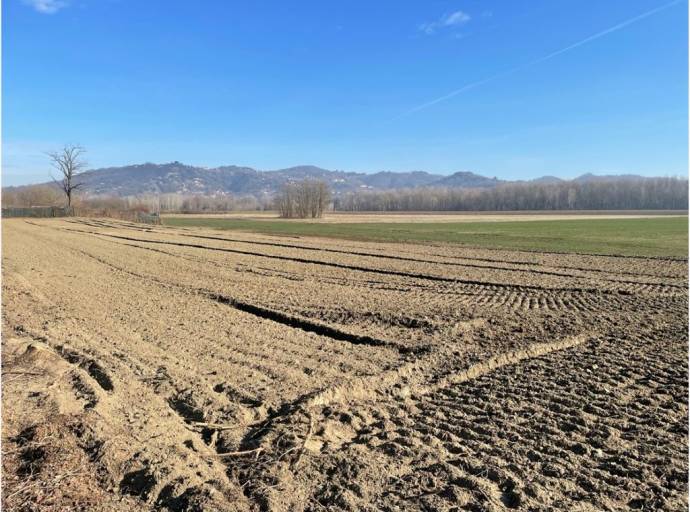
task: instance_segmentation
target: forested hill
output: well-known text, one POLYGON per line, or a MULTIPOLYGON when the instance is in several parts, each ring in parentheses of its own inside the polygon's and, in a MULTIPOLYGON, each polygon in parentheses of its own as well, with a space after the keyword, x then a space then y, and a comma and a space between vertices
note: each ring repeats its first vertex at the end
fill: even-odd
MULTIPOLYGON (((309 165, 305 165, 263 172, 250 167, 232 165, 210 168, 188 165, 178 162, 162 164, 146 163, 142 164, 90 170, 79 175, 82 191, 89 195, 124 197, 157 194, 253 196, 257 199, 274 195, 285 183, 310 178, 326 181, 336 196, 350 192, 375 191, 428 187, 467 188, 493 188, 509 182, 492 177, 487 177, 472 172, 462 171, 449 175, 441 175, 423 171, 401 172, 384 171, 368 173, 326 169, 309 165)), ((639 178, 630 176, 597 176, 586 174, 573 180, 579 182, 639 178)), ((553 183, 562 182, 559 178, 546 176, 532 181, 536 183, 553 183)))

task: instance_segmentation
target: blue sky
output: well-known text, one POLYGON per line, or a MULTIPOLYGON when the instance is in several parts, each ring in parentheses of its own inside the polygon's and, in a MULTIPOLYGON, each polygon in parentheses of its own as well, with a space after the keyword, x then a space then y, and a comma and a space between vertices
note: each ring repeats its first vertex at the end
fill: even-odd
POLYGON ((506 179, 526 179, 548 174, 569 178, 586 172, 684 176, 688 171, 688 105, 687 2, 655 0, 512 0, 293 2, 265 1, 3 0, 2 5, 2 108, 3 186, 46 181, 50 170, 44 153, 69 142, 87 147, 89 165, 96 167, 177 160, 196 165, 238 164, 267 170, 301 164, 365 172, 423 170, 445 174, 465 170, 506 179))

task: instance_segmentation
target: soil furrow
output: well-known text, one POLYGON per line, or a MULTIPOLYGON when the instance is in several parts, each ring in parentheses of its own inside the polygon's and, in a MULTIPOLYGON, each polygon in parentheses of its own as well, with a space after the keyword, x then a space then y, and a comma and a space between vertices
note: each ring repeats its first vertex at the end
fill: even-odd
POLYGON ((524 284, 515 284, 469 280, 451 277, 407 272, 385 269, 366 267, 333 262, 329 262, 298 257, 271 255, 259 252, 217 247, 158 240, 150 240, 102 233, 68 229, 68 231, 137 242, 185 247, 253 256, 285 261, 325 266, 336 268, 416 279, 470 285, 489 286, 513 289, 528 289, 554 291, 566 291, 588 293, 612 294, 620 292, 603 289, 576 287, 547 287, 524 284))
MULTIPOLYGON (((246 240, 195 234, 181 234, 181 236, 195 238, 247 244, 320 252, 367 257, 436 265, 442 265, 512 272, 547 275, 577 279, 582 279, 587 277, 568 273, 538 269, 533 267, 545 266, 537 263, 515 262, 515 264, 523 264, 532 267, 525 269, 491 265, 481 265, 466 263, 432 260, 394 255, 318 247, 252 240, 246 240)), ((626 281, 607 278, 599 278, 597 279, 618 283, 648 284, 632 281, 626 281)), ((678 285, 662 283, 650 283, 681 289, 687 289, 687 285, 678 285)), ((594 270, 584 268, 562 267, 570 269, 589 272, 594 270)), ((645 277, 675 277, 673 276, 661 276, 641 274, 645 277)), ((496 263, 500 260, 481 259, 481 261, 496 263)), ((613 273, 636 275, 640 274, 622 272, 618 271, 613 273)), ((501 263, 514 263, 505 261, 501 263)), ((469 258, 459 257, 464 260, 469 258)), ((610 271, 600 271, 610 273, 610 271)))

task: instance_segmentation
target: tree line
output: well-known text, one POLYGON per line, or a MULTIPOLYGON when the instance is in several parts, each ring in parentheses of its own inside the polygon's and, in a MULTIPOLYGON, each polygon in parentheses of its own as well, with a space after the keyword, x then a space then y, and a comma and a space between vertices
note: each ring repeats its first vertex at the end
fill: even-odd
POLYGON ((553 183, 511 183, 483 189, 435 188, 419 188, 384 191, 363 191, 343 194, 334 199, 334 210, 343 211, 508 211, 531 210, 623 210, 688 209, 688 180, 679 178, 618 179, 614 180, 572 181, 553 183))
MULTIPOLYGON (((269 210, 273 208, 273 199, 267 198, 260 200, 252 196, 217 195, 213 196, 208 195, 168 193, 164 194, 145 194, 121 197, 104 195, 90 195, 85 192, 73 195, 70 201, 70 207, 93 209, 136 210, 152 212, 201 213, 260 210, 269 210)), ((11 187, 2 189, 2 207, 66 206, 66 200, 65 193, 55 185, 33 185, 35 186, 11 187)))

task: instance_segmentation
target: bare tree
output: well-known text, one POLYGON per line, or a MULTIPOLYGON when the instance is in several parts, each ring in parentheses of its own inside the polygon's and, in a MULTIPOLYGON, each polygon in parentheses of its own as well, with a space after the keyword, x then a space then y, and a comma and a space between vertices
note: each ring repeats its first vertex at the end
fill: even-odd
POLYGON ((62 150, 48 153, 52 166, 60 173, 60 177, 57 179, 53 177, 53 181, 59 186, 66 196, 67 202, 67 208, 71 210, 73 193, 84 185, 76 180, 77 176, 87 165, 83 158, 86 149, 78 145, 65 145, 62 150))
POLYGON ((281 217, 286 218, 293 218, 296 214, 295 210, 296 192, 296 186, 290 182, 283 185, 283 186, 276 200, 277 206, 281 217))
POLYGON ((324 213, 328 207, 331 201, 331 192, 330 188, 327 183, 323 181, 320 181, 315 184, 316 193, 316 197, 314 202, 316 206, 314 212, 313 217, 322 217, 324 213))

